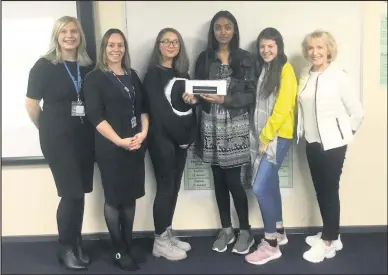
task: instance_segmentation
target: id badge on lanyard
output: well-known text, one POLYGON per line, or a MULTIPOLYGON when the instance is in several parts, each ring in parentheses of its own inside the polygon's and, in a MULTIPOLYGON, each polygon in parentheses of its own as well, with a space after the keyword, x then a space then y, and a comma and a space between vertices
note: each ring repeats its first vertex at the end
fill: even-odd
MULTIPOLYGON (((132 113, 133 113, 132 117, 130 121, 132 129, 133 127, 134 129, 137 125, 137 121, 135 113, 135 92, 133 92, 133 96, 132 97, 129 89, 118 77, 112 70, 109 71, 115 76, 118 81, 123 87, 123 88, 127 93, 132 103, 132 113)), ((127 72, 125 70, 125 74, 128 76, 127 72)))
POLYGON ((76 91, 77 97, 77 101, 72 101, 71 114, 72 116, 76 116, 81 117, 85 116, 85 108, 84 103, 80 100, 81 82, 80 67, 78 63, 77 64, 77 81, 71 73, 65 61, 64 65, 69 75, 73 82, 76 91))

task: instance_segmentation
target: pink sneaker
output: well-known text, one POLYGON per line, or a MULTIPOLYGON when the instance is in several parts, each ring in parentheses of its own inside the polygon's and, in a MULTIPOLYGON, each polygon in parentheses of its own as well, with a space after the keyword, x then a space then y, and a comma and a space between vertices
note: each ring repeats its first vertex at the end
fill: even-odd
POLYGON ((275 247, 270 246, 268 242, 263 239, 259 245, 258 246, 257 250, 246 256, 245 255, 245 260, 249 263, 257 265, 261 265, 266 263, 272 260, 279 258, 282 254, 279 248, 279 245, 275 247))

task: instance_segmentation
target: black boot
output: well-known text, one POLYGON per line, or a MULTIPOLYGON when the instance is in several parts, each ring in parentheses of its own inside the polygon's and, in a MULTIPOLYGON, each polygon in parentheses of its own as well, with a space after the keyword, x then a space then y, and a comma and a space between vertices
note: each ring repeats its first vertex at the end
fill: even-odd
POLYGON ((77 239, 76 247, 77 251, 76 250, 78 258, 83 264, 84 264, 88 266, 91 264, 91 258, 89 254, 85 251, 82 245, 82 238, 80 235, 77 239))
POLYGON ((76 270, 82 270, 87 269, 87 266, 76 257, 76 253, 75 251, 76 249, 69 245, 61 245, 60 243, 58 253, 58 259, 60 263, 64 266, 69 269, 76 270))
POLYGON ((140 268, 135 261, 129 254, 125 253, 121 254, 122 253, 116 253, 115 256, 115 263, 122 269, 128 271, 135 271, 140 269, 140 268))

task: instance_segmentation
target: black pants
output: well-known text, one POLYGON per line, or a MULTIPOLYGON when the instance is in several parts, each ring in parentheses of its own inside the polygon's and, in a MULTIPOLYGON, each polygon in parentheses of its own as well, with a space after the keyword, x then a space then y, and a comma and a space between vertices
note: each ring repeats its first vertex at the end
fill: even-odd
POLYGON ((59 243, 63 245, 75 246, 78 240, 76 239, 81 239, 81 234, 83 221, 84 209, 84 197, 80 198, 65 197, 61 197, 57 210, 57 222, 59 237, 59 243))
POLYGON ((220 216, 222 228, 226 228, 231 226, 230 197, 229 192, 231 193, 239 220, 240 230, 249 230, 250 228, 249 222, 248 203, 247 196, 244 188, 241 182, 241 167, 230 168, 228 169, 224 169, 218 166, 212 166, 212 170, 214 179, 215 194, 220 216))
POLYGON ((187 156, 187 149, 182 149, 167 138, 168 137, 161 136, 156 137, 150 137, 148 147, 151 159, 153 164, 157 187, 153 208, 153 216, 154 220, 155 234, 159 235, 166 231, 166 228, 172 225, 172 223, 183 173, 187 156))
POLYGON ((347 146, 344 146, 324 151, 319 143, 306 143, 306 150, 307 158, 320 210, 323 222, 322 239, 330 241, 338 238, 340 222, 340 211, 339 188, 339 183, 347 148, 347 146))

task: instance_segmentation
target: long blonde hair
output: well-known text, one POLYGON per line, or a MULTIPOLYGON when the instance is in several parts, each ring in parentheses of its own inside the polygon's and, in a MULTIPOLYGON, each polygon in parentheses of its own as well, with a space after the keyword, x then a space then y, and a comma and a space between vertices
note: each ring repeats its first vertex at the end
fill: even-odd
POLYGON ((43 57, 49 60, 54 64, 62 63, 64 62, 58 41, 58 37, 61 30, 65 25, 71 22, 75 23, 79 32, 80 36, 80 42, 77 48, 76 53, 77 62, 82 66, 88 66, 92 64, 92 62, 86 51, 86 41, 84 33, 81 25, 78 19, 74 17, 68 16, 63 16, 55 21, 52 31, 51 36, 50 42, 50 46, 49 50, 43 57))

